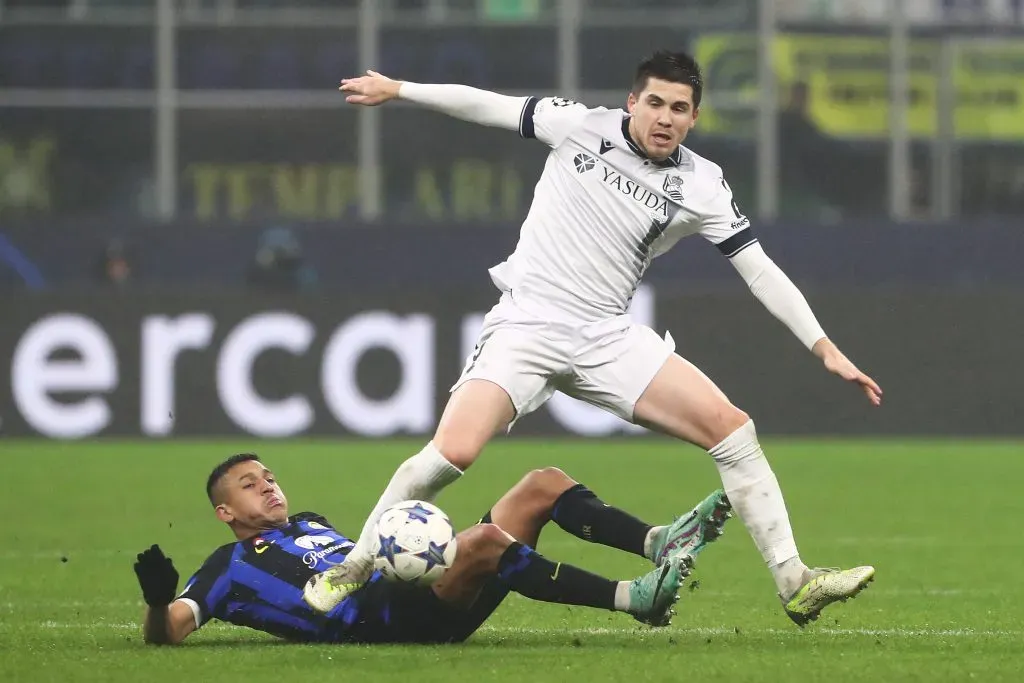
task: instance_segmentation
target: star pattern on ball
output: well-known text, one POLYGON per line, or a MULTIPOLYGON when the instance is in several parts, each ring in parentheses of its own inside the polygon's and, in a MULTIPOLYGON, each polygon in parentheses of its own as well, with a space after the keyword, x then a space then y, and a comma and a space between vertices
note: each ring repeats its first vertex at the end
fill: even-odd
POLYGON ((423 559, 426 564, 426 571, 430 571, 436 565, 446 566, 446 561, 444 555, 444 551, 448 543, 443 545, 439 545, 432 541, 430 541, 427 549, 415 555, 417 557, 423 559))
POLYGON ((380 535, 380 549, 378 552, 378 556, 385 557, 390 564, 394 565, 395 554, 403 552, 403 550, 397 543, 395 536, 386 536, 380 535))
POLYGON ((421 505, 420 503, 416 503, 416 505, 406 509, 409 519, 422 522, 427 524, 429 516, 433 515, 434 513, 421 505))

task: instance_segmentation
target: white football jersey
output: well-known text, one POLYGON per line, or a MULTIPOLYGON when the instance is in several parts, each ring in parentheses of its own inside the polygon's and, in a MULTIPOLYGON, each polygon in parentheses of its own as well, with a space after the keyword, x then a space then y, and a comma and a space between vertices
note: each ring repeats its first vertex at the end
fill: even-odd
POLYGON ((564 98, 528 98, 521 114, 520 133, 524 138, 537 138, 551 147, 513 255, 489 271, 493 282, 523 309, 548 318, 571 321, 595 321, 625 314, 650 262, 688 234, 700 233, 729 258, 755 242, 748 220, 738 208, 720 167, 682 146, 664 163, 648 159, 628 135, 628 114, 621 109, 591 108, 564 98))

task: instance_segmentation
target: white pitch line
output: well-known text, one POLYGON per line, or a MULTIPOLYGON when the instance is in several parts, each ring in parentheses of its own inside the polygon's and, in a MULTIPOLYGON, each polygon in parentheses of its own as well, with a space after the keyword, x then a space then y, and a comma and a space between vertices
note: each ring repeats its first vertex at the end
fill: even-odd
MULTIPOLYGON (((967 589, 955 588, 876 588, 872 587, 869 594, 873 596, 947 598, 972 596, 976 597, 994 595, 1006 596, 1009 592, 1002 588, 971 588, 967 589)), ((751 599, 751 593, 702 588, 696 590, 695 594, 706 597, 723 598, 738 598, 751 599)), ((1012 593, 1021 591, 1008 591, 1012 593)))
MULTIPOLYGON (((108 630, 124 630, 141 631, 141 623, 125 622, 106 622, 100 621, 92 623, 68 622, 49 621, 42 621, 36 625, 40 628, 50 630, 93 630, 97 631, 108 630)), ((234 630, 241 628, 228 624, 215 623, 204 626, 203 630, 225 631, 234 630)))
MULTIPOLYGON (((959 629, 915 629, 909 628, 865 629, 821 628, 810 626, 807 631, 788 629, 760 628, 739 628, 738 634, 735 627, 707 627, 673 628, 661 631, 650 631, 651 634, 668 636, 677 635, 720 636, 731 635, 762 635, 802 637, 816 633, 845 636, 856 635, 860 636, 925 638, 940 637, 966 638, 971 637, 1003 637, 1024 636, 1024 631, 959 629)), ((486 633, 498 635, 533 635, 551 637, 575 634, 584 635, 594 635, 629 634, 633 632, 626 630, 609 628, 559 629, 539 629, 512 627, 493 627, 484 625, 476 633, 486 633)))
MULTIPOLYGON (((58 608, 63 610, 70 609, 105 609, 128 608, 142 609, 145 603, 141 600, 79 600, 63 601, 27 599, 22 601, 10 601, 0 602, 0 612, 13 613, 30 613, 35 611, 58 608)), ((1008 591, 1001 589, 922 588, 896 588, 872 588, 869 595, 896 597, 960 598, 968 596, 1006 595, 1008 591)), ((696 592, 700 596, 710 598, 749 598, 751 594, 732 591, 725 591, 702 588, 696 592)))
POLYGON ((108 630, 137 630, 141 628, 139 624, 123 622, 97 622, 92 624, 80 623, 73 623, 50 621, 44 621, 39 624, 39 628, 57 630, 77 629, 108 630))
POLYGON ((98 549, 92 549, 84 551, 69 551, 65 552, 43 551, 34 552, 16 551, 10 551, 0 552, 0 560, 9 561, 48 561, 59 562, 62 558, 72 561, 76 558, 106 558, 120 556, 128 557, 132 555, 136 555, 139 551, 133 553, 126 550, 98 549))
MULTIPOLYGON (((0 561, 45 561, 60 562, 66 560, 73 563, 77 560, 86 560, 118 558, 133 562, 138 553, 145 549, 103 549, 92 548, 83 550, 51 551, 6 551, 0 552, 0 561)), ((199 564, 206 556, 199 549, 176 553, 175 558, 181 557, 190 560, 195 559, 199 564)))
POLYGON ((925 546, 944 545, 949 543, 948 539, 924 536, 893 536, 891 537, 840 537, 824 540, 825 545, 844 545, 861 546, 884 545, 917 546, 925 546))
MULTIPOLYGON (((943 547, 949 545, 949 539, 937 537, 895 536, 891 537, 840 537, 822 541, 822 546, 849 546, 862 547, 885 546, 916 547, 943 547)), ((1013 538, 998 538, 994 539, 978 537, 971 539, 966 539, 962 542, 974 548, 982 547, 987 548, 1019 548, 1024 544, 1021 540, 1013 538)))
POLYGON ((83 600, 55 601, 51 600, 41 601, 29 599, 21 602, 0 602, 0 611, 13 612, 28 612, 43 609, 53 608, 68 609, 99 608, 142 608, 145 603, 141 600, 132 601, 126 600, 83 600))
MULTIPOLYGON (((640 635, 673 636, 774 636, 806 637, 818 634, 837 636, 860 636, 925 639, 943 638, 1023 637, 1024 631, 1002 630, 891 628, 887 629, 850 628, 814 628, 806 632, 789 629, 761 628, 741 628, 737 634, 735 627, 712 627, 675 628, 658 631, 643 631, 640 635)), ((510 627, 494 627, 485 625, 478 630, 478 634, 501 636, 535 636, 545 638, 562 638, 570 636, 638 635, 635 630, 609 628, 605 627, 574 629, 545 629, 510 627)), ((51 630, 129 630, 136 631, 141 628, 140 624, 128 622, 108 622, 82 623, 45 621, 38 624, 39 628, 51 630)), ((239 628, 226 624, 209 624, 203 630, 232 630, 239 628)))

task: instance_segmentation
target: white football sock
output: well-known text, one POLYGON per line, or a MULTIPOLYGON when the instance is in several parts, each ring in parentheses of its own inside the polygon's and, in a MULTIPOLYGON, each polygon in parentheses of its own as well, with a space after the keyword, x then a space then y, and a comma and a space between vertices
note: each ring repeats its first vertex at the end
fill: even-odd
POLYGON ((667 528, 666 526, 656 526, 651 528, 645 538, 643 552, 645 557, 653 562, 655 559, 653 556, 653 543, 655 538, 658 533, 667 528))
POLYGON ((780 594, 787 598, 801 586, 806 567, 800 559, 783 496, 776 478, 758 442, 753 421, 748 421, 709 451, 717 466, 727 495, 737 516, 741 519, 762 555, 773 576, 780 594))
POLYGON ((368 566, 372 561, 370 551, 376 522, 387 507, 406 500, 420 500, 431 502, 441 490, 458 479, 463 472, 451 464, 430 441, 419 453, 405 461, 397 469, 373 510, 367 519, 356 545, 349 554, 346 561, 354 561, 368 566))
POLYGON ((629 589, 631 581, 620 581, 616 587, 616 590, 614 598, 614 608, 616 611, 627 612, 630 610, 631 604, 629 589))

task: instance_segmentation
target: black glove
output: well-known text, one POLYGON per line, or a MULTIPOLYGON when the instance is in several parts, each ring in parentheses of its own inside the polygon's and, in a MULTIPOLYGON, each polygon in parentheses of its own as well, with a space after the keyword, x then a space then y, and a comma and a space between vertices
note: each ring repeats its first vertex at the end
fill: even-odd
POLYGON ((171 559, 165 556, 159 546, 154 544, 147 550, 138 554, 134 569, 139 581, 146 603, 151 606, 167 606, 175 599, 179 576, 171 559))

